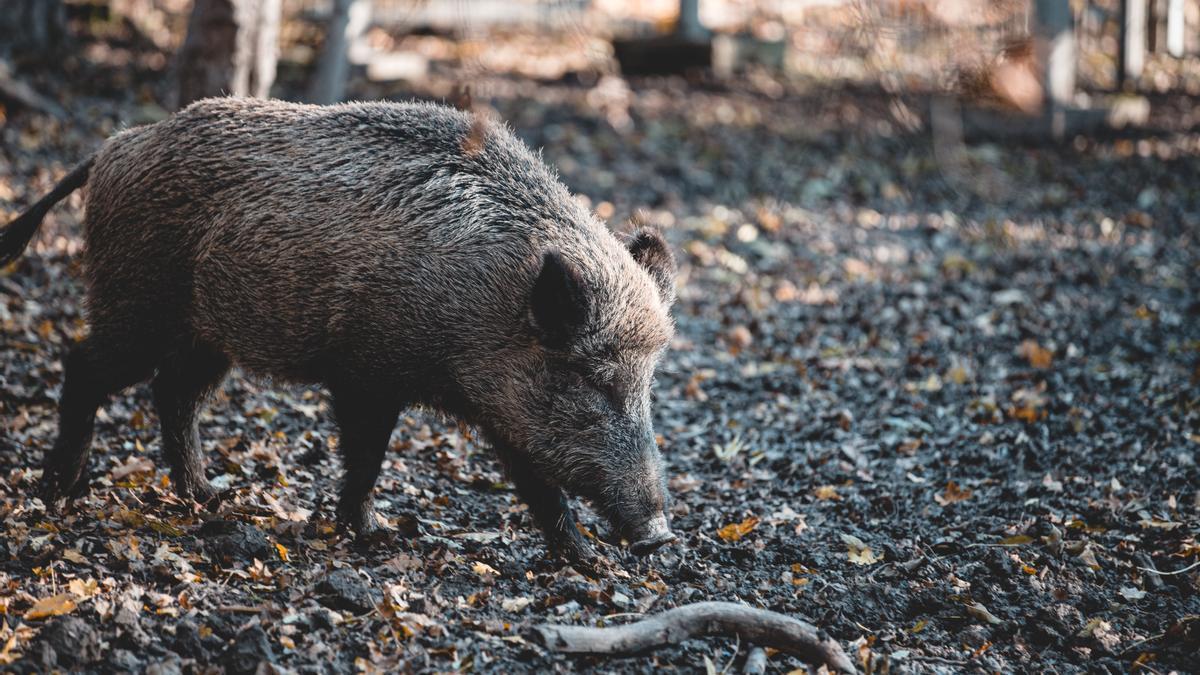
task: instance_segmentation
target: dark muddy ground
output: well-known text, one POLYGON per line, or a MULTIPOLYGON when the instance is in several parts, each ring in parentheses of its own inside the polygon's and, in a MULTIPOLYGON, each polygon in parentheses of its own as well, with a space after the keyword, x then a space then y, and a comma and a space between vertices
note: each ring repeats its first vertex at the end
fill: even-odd
MULTIPOLYGON (((540 537, 485 446, 452 422, 413 412, 397 430, 377 499, 397 538, 365 551, 334 531, 331 506, 340 467, 324 393, 230 378, 201 424, 214 482, 231 493, 220 514, 194 513, 170 496, 148 391, 140 386, 115 399, 100 416, 95 447, 95 490, 70 516, 50 517, 31 493, 41 453, 52 444, 63 351, 82 331, 77 257, 79 197, 52 215, 35 249, 0 275, 0 670, 185 671, 252 671, 261 659, 296 672, 585 670, 622 672, 738 666, 749 645, 714 637, 627 661, 551 656, 521 637, 535 622, 616 623, 693 601, 734 600, 802 617, 830 631, 865 668, 901 672, 1200 672, 1200 247, 1200 133, 1189 129, 1190 100, 1156 100, 1155 133, 1043 147, 956 144, 922 128, 916 102, 863 91, 668 81, 529 84, 496 77, 476 91, 618 230, 632 217, 664 228, 680 257, 678 338, 658 377, 655 409, 671 479, 678 544, 644 560, 606 546, 613 569, 585 575, 547 560, 540 537)), ((158 116, 154 86, 111 93, 113 74, 81 61, 31 79, 75 113, 67 122, 9 108, 0 146, 0 199, 10 218, 115 128, 158 116)), ((360 94, 439 97, 450 89, 430 89, 360 94)), ((772 673, 803 667, 780 653, 769 660, 772 673)))

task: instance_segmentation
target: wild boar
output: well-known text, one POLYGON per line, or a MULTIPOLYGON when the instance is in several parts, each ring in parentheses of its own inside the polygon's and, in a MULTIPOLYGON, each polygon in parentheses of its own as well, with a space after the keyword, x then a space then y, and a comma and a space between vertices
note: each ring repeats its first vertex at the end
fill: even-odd
POLYGON ((675 262, 661 234, 643 229, 624 244, 574 198, 537 156, 503 126, 435 104, 357 103, 325 107, 223 97, 200 101, 160 123, 120 132, 0 234, 0 265, 18 258, 52 205, 87 183, 84 264, 89 334, 65 356, 58 438, 44 459, 43 496, 50 504, 85 493, 95 412, 111 394, 150 378, 172 484, 179 495, 206 502, 215 494, 205 475, 197 424, 198 409, 234 363, 252 376, 323 385, 331 397, 345 470, 337 518, 361 535, 374 529, 372 494, 397 416, 408 406, 421 405, 459 417, 483 431, 553 549, 571 559, 590 560, 595 551, 579 533, 566 493, 585 498, 642 554, 672 540, 664 468, 651 423, 650 389, 656 364, 672 338, 675 262))

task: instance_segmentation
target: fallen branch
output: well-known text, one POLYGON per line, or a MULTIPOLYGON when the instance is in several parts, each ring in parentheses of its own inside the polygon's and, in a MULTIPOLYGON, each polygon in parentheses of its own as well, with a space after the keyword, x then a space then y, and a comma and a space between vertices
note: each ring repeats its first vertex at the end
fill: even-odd
POLYGON ((837 672, 856 673, 855 667, 836 641, 811 624, 785 615, 730 602, 701 602, 672 609, 630 624, 608 627, 587 627, 545 624, 532 627, 528 637, 533 641, 553 651, 576 654, 604 654, 616 656, 633 656, 698 637, 720 635, 736 635, 755 645, 770 647, 789 653, 813 665, 826 665, 837 672))

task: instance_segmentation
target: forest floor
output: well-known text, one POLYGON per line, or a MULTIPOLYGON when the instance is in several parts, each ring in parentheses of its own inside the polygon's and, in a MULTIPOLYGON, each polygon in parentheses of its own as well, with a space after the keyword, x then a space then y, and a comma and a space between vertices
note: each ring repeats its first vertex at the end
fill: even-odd
MULTIPOLYGON (((261 659, 295 672, 589 670, 620 672, 738 666, 749 645, 710 637, 634 659, 571 658, 549 654, 523 636, 536 623, 611 624, 699 600, 734 600, 804 618, 833 634, 866 670, 901 672, 1200 672, 1200 134, 1187 99, 1156 98, 1151 131, 1055 145, 963 144, 928 130, 916 99, 850 89, 668 80, 527 82, 499 76, 480 83, 484 99, 618 230, 632 217, 663 228, 680 259, 678 337, 657 378, 655 415, 669 469, 677 543, 645 559, 605 546, 613 567, 595 577, 555 563, 486 446, 453 422, 414 412, 398 427, 376 496, 397 537, 367 549, 336 532, 330 517, 341 461, 326 448, 337 433, 324 392, 230 378, 201 420, 211 479, 229 494, 219 513, 193 512, 170 495, 149 390, 141 385, 115 398, 97 418, 93 492, 66 516, 49 516, 33 494, 41 455, 53 442, 63 352, 83 333, 78 258, 81 201, 77 195, 50 217, 36 245, 0 279, 0 671, 33 672, 57 668, 103 671, 252 672, 261 659)), ((72 112, 64 121, 10 107, 0 141, 0 220, 9 220, 115 129, 161 116, 161 90, 79 59, 29 80, 72 112)), ((431 86, 387 95, 443 98, 450 89, 431 86)), ((772 673, 803 667, 799 660, 773 653, 772 673)), ((583 524, 594 532, 603 526, 585 511, 583 524)))

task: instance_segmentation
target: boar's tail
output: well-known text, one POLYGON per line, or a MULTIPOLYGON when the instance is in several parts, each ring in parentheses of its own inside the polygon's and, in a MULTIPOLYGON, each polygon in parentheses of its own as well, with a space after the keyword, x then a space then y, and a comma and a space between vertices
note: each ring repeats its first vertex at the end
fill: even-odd
POLYGON ((74 169, 48 194, 34 204, 0 231, 0 269, 18 258, 29 244, 45 216, 53 206, 86 183, 94 157, 90 157, 74 169))

